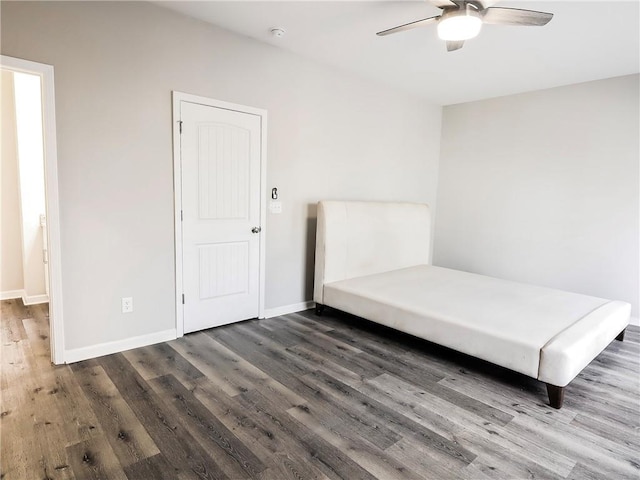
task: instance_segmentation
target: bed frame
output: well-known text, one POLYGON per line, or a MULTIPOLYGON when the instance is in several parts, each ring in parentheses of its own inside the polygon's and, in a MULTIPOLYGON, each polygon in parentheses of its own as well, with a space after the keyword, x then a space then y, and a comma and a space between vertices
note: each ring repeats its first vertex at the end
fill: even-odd
POLYGON ((421 204, 401 203, 323 201, 318 204, 314 297, 317 315, 321 315, 325 305, 350 313, 519 372, 545 382, 551 407, 561 408, 564 397, 564 387, 614 339, 622 341, 630 318, 631 305, 627 303, 528 285, 430 265, 431 224, 429 206, 421 204))

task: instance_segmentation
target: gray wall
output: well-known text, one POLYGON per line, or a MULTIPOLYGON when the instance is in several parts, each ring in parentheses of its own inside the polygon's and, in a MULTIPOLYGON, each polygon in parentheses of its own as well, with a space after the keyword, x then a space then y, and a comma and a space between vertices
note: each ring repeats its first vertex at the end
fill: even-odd
POLYGON ((443 112, 442 135, 434 259, 434 264, 510 279, 553 287, 633 303, 633 317, 639 315, 639 257, 640 245, 639 218, 639 75, 634 75, 448 107, 443 112))
POLYGON ((266 266, 266 308, 285 306, 311 299, 315 202, 321 199, 369 199, 435 202, 440 134, 441 108, 339 71, 333 70, 288 53, 146 3, 112 2, 1 2, 1 54, 54 65, 55 77, 66 345, 69 350, 174 328, 173 204, 171 122, 171 90, 176 90, 269 110, 268 155, 268 189, 278 187, 283 204, 282 215, 268 215, 266 266), (120 314, 120 297, 133 295, 135 312, 127 315, 120 314))

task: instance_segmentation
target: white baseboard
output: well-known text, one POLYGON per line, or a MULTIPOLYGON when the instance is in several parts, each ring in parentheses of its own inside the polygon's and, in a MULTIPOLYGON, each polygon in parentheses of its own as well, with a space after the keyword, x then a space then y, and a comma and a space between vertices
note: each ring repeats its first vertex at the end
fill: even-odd
POLYGON ((45 303, 49 303, 49 299, 48 295, 39 295, 27 296, 25 290, 14 290, 8 291, 0 292, 0 300, 6 300, 22 298, 24 305, 33 305, 45 303))
POLYGON ((640 326, 640 317, 631 317, 630 322, 631 325, 640 326))
POLYGON ((39 295, 29 296, 23 295, 22 298, 24 305, 34 305, 38 304, 47 303, 49 302, 49 296, 45 294, 46 295, 39 295))
POLYGON ((264 318, 272 318, 277 316, 300 312, 314 307, 316 302, 310 301, 295 304, 283 306, 275 308, 265 310, 264 318))
POLYGON ((64 353, 64 363, 72 363, 137 348, 176 339, 176 328, 163 331, 157 332, 150 334, 114 341, 81 348, 66 350, 64 353))
POLYGON ((0 292, 0 300, 7 300, 21 298, 24 296, 24 290, 10 290, 12 291, 8 291, 0 292))

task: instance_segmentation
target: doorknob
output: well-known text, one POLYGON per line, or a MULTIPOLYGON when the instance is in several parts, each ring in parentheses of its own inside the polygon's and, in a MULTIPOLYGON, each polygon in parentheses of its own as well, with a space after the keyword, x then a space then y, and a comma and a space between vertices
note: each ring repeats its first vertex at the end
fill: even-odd
POLYGON ((257 226, 251 229, 252 233, 260 233, 261 231, 261 227, 257 226))

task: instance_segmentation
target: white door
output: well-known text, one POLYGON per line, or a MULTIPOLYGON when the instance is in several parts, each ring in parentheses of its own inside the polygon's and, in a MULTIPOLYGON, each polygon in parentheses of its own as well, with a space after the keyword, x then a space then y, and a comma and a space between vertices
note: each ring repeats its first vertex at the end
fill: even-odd
POLYGON ((180 105, 181 135, 183 280, 184 306, 184 332, 186 333, 257 317, 259 312, 260 242, 261 117, 253 114, 181 101, 180 105))

